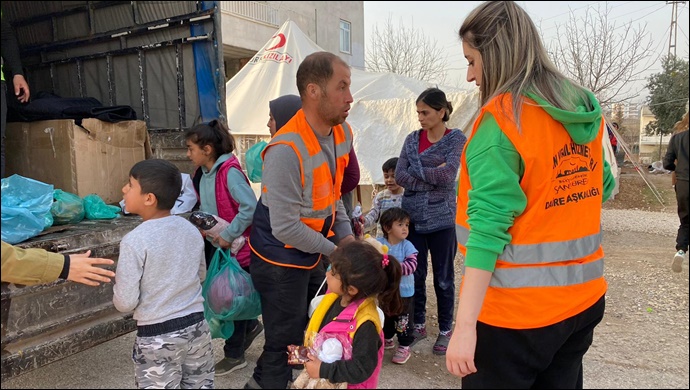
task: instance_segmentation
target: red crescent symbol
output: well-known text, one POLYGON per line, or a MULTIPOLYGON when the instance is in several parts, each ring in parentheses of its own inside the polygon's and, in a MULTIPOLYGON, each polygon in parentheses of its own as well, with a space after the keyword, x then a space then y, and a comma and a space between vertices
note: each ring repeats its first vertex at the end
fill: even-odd
POLYGON ((279 34, 273 36, 272 38, 276 38, 277 37, 279 38, 279 42, 275 45, 274 46, 267 49, 265 50, 273 50, 281 47, 285 45, 286 41, 286 39, 283 33, 279 33, 279 34))

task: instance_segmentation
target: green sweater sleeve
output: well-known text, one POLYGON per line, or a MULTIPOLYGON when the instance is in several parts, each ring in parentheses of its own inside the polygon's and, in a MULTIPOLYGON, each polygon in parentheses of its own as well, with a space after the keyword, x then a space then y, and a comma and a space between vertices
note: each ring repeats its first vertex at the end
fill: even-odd
POLYGON ((527 198, 520 186, 520 180, 524 171, 524 164, 517 150, 501 130, 491 114, 485 114, 480 125, 465 150, 467 167, 472 188, 468 194, 468 222, 470 229, 467 245, 465 266, 493 272, 497 258, 511 240, 508 230, 513 224, 514 219, 523 212, 527 204, 527 198))

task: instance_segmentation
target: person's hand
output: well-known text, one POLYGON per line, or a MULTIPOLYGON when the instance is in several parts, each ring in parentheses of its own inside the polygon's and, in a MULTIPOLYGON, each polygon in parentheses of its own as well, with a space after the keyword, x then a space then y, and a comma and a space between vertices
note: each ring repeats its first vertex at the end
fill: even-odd
POLYGON ((13 79, 14 89, 15 95, 21 103, 28 103, 30 96, 30 92, 28 84, 25 79, 23 75, 14 75, 13 79))
POLYGON ((220 247, 224 249, 227 249, 231 247, 231 243, 225 240, 219 235, 213 238, 213 243, 217 244, 220 247))
POLYGON ((110 265, 114 264, 114 260, 103 258, 90 258, 91 251, 90 250, 85 253, 69 255, 70 261, 69 271, 67 279, 68 280, 91 286, 98 286, 102 282, 106 283, 110 282, 112 277, 116 277, 114 272, 97 266, 98 265, 110 265))
POLYGON ((314 356, 310 352, 306 355, 311 360, 304 363, 305 368, 310 378, 318 379, 319 377, 321 361, 318 358, 314 356))
POLYGON ((348 244, 348 243, 356 241, 354 235, 348 235, 344 237, 338 242, 338 246, 342 246, 348 244))
POLYGON ((456 328, 452 335, 447 348, 446 357, 446 363, 448 371, 452 374, 461 377, 477 372, 474 361, 474 357, 476 345, 476 327, 468 327, 464 328, 456 328))

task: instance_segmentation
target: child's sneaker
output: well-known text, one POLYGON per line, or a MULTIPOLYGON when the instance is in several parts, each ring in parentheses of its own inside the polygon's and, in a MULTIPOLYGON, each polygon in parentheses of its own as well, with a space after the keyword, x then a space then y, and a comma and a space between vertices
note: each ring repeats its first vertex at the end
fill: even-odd
POLYGON ((409 347, 411 347, 421 340, 427 338, 427 334, 426 329, 425 327, 416 327, 413 332, 413 335, 414 339, 410 345, 409 347))
POLYGON ((247 366, 247 361, 243 358, 245 357, 237 358, 226 357, 220 361, 215 365, 215 376, 222 376, 233 372, 247 366))
POLYGON ((393 339, 385 339, 384 344, 384 349, 388 350, 391 349, 395 348, 395 343, 393 339))
POLYGON ((672 270, 675 272, 680 273, 682 270, 682 264, 685 256, 685 252, 683 250, 679 250, 675 255, 672 264, 672 270))
POLYGON ((392 359, 392 362, 396 364, 405 364, 409 359, 411 355, 410 348, 410 347, 399 346, 396 351, 392 359))

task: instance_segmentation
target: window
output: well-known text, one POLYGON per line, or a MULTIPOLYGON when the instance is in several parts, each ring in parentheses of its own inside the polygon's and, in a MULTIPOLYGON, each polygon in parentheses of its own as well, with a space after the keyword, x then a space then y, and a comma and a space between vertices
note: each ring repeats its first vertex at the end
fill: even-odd
POLYGON ((346 53, 351 53, 351 23, 340 19, 340 51, 346 53))

